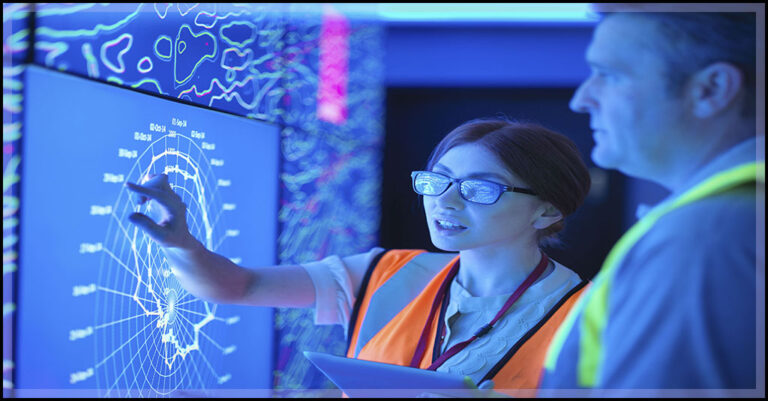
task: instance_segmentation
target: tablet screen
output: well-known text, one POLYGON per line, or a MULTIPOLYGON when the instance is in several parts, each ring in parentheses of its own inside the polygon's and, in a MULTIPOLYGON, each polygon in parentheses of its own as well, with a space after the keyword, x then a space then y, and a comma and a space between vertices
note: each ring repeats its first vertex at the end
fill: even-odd
POLYGON ((473 392, 469 377, 453 374, 370 361, 349 358, 314 352, 305 351, 304 355, 336 385, 350 397, 417 397, 425 393, 431 393, 440 394, 442 390, 452 389, 451 394, 456 396, 456 391, 466 391, 468 396, 473 392))

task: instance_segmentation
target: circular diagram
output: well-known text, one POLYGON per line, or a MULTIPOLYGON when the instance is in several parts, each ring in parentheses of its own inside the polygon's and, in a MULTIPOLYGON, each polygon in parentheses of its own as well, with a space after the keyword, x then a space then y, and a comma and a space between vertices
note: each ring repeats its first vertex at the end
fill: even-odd
MULTIPOLYGON (((229 380, 230 375, 222 372, 222 356, 234 351, 235 347, 217 343, 217 334, 227 325, 237 322, 237 317, 221 317, 216 315, 217 305, 196 298, 181 287, 174 276, 161 248, 138 227, 128 222, 127 216, 134 212, 144 213, 156 221, 161 220, 160 210, 154 200, 139 204, 137 195, 123 187, 110 211, 112 216, 103 245, 97 287, 94 328, 96 361, 94 367, 97 385, 103 396, 164 396, 180 389, 205 390, 229 380)), ((105 182, 111 179, 144 184, 153 174, 167 174, 169 184, 187 206, 187 223, 191 234, 215 253, 230 230, 219 230, 223 208, 218 188, 227 185, 226 180, 217 180, 211 169, 211 161, 205 156, 203 146, 188 136, 171 132, 150 143, 140 155, 137 151, 124 156, 137 160, 125 177, 104 176, 105 182)))

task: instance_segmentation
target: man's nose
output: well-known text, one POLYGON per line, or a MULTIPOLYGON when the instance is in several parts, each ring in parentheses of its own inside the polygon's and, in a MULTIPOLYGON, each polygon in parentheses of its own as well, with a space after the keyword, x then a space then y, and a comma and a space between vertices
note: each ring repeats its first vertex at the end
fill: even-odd
POLYGON ((596 105, 596 103, 590 92, 589 80, 582 83, 576 90, 574 94, 569 103, 569 106, 572 111, 579 113, 584 113, 588 112, 593 109, 596 105))

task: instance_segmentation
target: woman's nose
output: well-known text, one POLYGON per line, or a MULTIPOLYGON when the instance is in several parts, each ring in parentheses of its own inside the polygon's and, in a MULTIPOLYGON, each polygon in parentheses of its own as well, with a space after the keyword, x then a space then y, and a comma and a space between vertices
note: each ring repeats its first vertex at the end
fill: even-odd
POLYGON ((458 210, 462 208, 464 204, 464 200, 461 198, 459 185, 455 183, 451 183, 447 189, 440 195, 438 195, 436 201, 438 206, 448 209, 458 210))

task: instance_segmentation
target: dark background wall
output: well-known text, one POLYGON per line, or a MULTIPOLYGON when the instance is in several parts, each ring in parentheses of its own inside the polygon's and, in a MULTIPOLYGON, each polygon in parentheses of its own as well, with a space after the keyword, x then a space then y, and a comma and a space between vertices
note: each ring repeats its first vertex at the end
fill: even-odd
POLYGON ((388 86, 429 87, 574 87, 590 72, 583 57, 595 23, 587 22, 538 23, 530 22, 441 22, 398 22, 386 24, 385 59, 385 81, 388 86))

